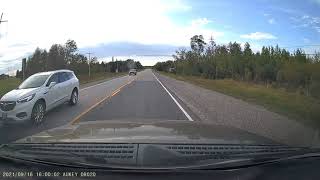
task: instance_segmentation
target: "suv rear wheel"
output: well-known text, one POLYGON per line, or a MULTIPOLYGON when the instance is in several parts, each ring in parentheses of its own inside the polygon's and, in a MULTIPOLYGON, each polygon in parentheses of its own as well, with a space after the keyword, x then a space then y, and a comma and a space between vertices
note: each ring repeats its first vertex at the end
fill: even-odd
POLYGON ((78 102, 78 92, 75 88, 72 92, 71 97, 69 103, 71 105, 76 105, 78 102))

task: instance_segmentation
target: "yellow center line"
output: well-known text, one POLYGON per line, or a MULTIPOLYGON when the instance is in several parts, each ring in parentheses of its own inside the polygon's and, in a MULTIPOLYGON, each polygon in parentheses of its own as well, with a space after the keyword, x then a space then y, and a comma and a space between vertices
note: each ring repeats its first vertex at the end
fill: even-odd
POLYGON ((101 100, 90 107, 81 113, 73 119, 70 123, 72 125, 76 124, 81 118, 82 117, 93 109, 99 105, 103 102, 119 93, 123 87, 127 86, 128 85, 134 81, 135 80, 137 79, 134 79, 125 84, 120 87, 113 92, 112 94, 105 97, 101 100))
POLYGON ((120 89, 119 89, 114 92, 113 93, 111 96, 111 97, 115 95, 120 92, 120 89))

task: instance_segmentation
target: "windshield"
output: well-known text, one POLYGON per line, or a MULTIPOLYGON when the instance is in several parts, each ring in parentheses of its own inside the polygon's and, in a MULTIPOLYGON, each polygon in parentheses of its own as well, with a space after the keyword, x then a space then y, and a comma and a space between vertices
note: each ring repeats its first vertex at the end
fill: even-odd
MULTIPOLYGON (((167 160, 167 156, 181 155, 178 165, 191 159, 195 163, 206 157, 221 159, 226 155, 228 160, 244 158, 248 154, 240 154, 247 148, 255 156, 258 151, 271 151, 263 154, 264 158, 271 158, 275 156, 273 147, 302 148, 316 149, 320 147, 320 0, 295 1, 291 0, 193 0, 80 0, 76 1, 48 0, 43 3, 36 0, 0 0, 0 144, 47 144, 51 153, 60 148, 70 148, 74 145, 82 151, 61 152, 61 156, 90 154, 99 155, 93 160, 108 163, 110 158, 117 162, 127 158, 135 161, 133 154, 140 154, 155 162, 160 158, 167 160), (138 148, 145 145, 143 150, 138 148)), ((291 154, 286 150, 282 157, 291 154)), ((24 154, 19 145, 19 153, 24 154)), ((307 151, 299 151, 299 155, 307 151)))
POLYGON ((49 76, 50 75, 34 75, 30 77, 23 82, 18 88, 19 89, 23 89, 34 88, 42 86, 45 82, 49 76))

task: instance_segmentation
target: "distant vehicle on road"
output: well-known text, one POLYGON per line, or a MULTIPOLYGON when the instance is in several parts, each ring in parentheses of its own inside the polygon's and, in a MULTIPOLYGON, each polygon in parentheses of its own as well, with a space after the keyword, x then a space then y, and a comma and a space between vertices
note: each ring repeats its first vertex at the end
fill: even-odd
POLYGON ((136 75, 137 74, 137 70, 135 69, 130 69, 129 73, 129 77, 131 75, 136 75))
POLYGON ((175 68, 170 68, 169 67, 168 72, 173 73, 175 72, 175 68))
POLYGON ((70 105, 76 105, 78 101, 79 85, 79 80, 75 75, 73 71, 67 70, 57 70, 55 71, 37 73, 31 76, 21 83, 19 87, 9 92, 3 96, 0 100, 0 119, 5 122, 15 122, 19 121, 30 120, 36 124, 38 124, 42 122, 46 112, 55 107, 68 101, 70 105))

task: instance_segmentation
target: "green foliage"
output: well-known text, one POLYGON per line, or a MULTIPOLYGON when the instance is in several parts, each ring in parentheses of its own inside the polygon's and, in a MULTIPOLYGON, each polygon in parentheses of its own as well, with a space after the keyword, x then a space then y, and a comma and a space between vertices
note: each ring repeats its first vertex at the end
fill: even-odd
POLYGON ((189 40, 191 40, 190 43, 191 48, 193 51, 194 52, 200 54, 203 52, 206 44, 204 41, 204 39, 202 35, 195 35, 189 40))
POLYGON ((16 72, 16 78, 21 79, 23 78, 23 72, 18 70, 16 72))
POLYGON ((140 62, 138 61, 136 61, 135 64, 137 69, 140 70, 144 69, 144 68, 140 62))
POLYGON ((316 53, 316 56, 312 58, 308 58, 302 49, 298 49, 292 53, 277 46, 274 47, 270 46, 269 47, 263 46, 260 52, 253 53, 249 43, 245 43, 243 50, 238 42, 231 42, 227 45, 217 45, 212 37, 207 46, 203 40, 203 36, 199 35, 196 35, 191 38, 191 50, 181 49, 177 50, 175 55, 173 56, 175 61, 160 62, 155 65, 155 68, 160 71, 168 71, 169 68, 174 67, 177 74, 199 76, 211 79, 220 79, 231 78, 235 80, 239 80, 263 84, 265 84, 268 88, 270 84, 274 87, 284 87, 291 90, 298 91, 304 95, 318 97, 320 96, 320 53, 316 53))
POLYGON ((174 68, 174 64, 173 61, 169 61, 171 60, 164 62, 159 62, 155 64, 154 68, 159 71, 164 71, 169 72, 170 68, 174 68))
MULTIPOLYGON (((44 49, 37 48, 33 54, 28 58, 26 68, 26 75, 27 77, 38 72, 48 71, 52 70, 63 69, 69 69, 74 71, 77 75, 84 74, 88 74, 89 68, 88 62, 88 58, 84 55, 77 52, 78 50, 76 42, 73 40, 67 40, 66 44, 62 45, 60 44, 56 44, 52 45, 48 52, 44 49)), ((139 61, 135 61, 131 59, 124 61, 118 60, 106 63, 98 61, 97 57, 92 57, 90 60, 90 69, 91 73, 98 73, 102 72, 106 73, 111 72, 126 72, 130 70, 128 69, 135 68, 139 70, 144 68, 139 61)), ((23 73, 19 71, 17 73, 17 77, 21 78, 23 73)))

